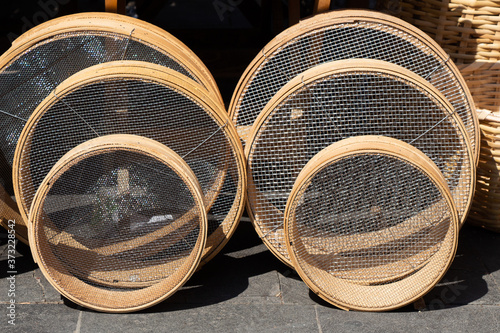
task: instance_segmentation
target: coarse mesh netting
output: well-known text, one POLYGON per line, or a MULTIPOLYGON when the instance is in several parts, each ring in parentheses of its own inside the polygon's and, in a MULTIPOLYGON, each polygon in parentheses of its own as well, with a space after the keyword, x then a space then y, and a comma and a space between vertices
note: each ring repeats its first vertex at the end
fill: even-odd
MULTIPOLYGON (((263 49, 262 53, 258 55, 259 65, 252 71, 247 74, 248 78, 241 81, 235 92, 229 112, 243 137, 248 133, 256 118, 270 100, 287 82, 306 70, 320 64, 331 61, 356 58, 375 59, 390 62, 410 70, 428 81, 446 97, 464 122, 473 150, 477 149, 475 124, 472 114, 473 101, 467 99, 465 88, 457 78, 458 72, 452 68, 448 58, 444 58, 429 47, 427 42, 395 26, 364 17, 355 18, 347 17, 344 23, 328 23, 323 13, 321 26, 311 29, 307 26, 318 24, 315 18, 302 21, 298 26, 303 26, 304 33, 294 35, 284 35, 282 39, 276 38, 263 49)), ((341 14, 331 12, 332 19, 341 14)))
POLYGON ((26 129, 26 140, 19 143, 20 159, 14 170, 19 170, 19 194, 18 201, 23 209, 28 212, 36 190, 50 169, 65 153, 79 144, 96 137, 112 134, 134 134, 155 140, 165 145, 180 155, 194 172, 202 189, 209 220, 207 247, 207 255, 219 250, 237 224, 242 204, 244 174, 242 170, 242 162, 237 158, 242 149, 234 145, 235 139, 231 140, 232 132, 228 131, 229 121, 224 123, 214 116, 216 112, 199 103, 195 94, 152 81, 129 78, 124 75, 103 81, 98 76, 93 82, 83 85, 75 84, 69 92, 62 96, 54 96, 53 103, 44 107, 33 121, 33 125, 26 129))
POLYGON ((467 145, 466 134, 457 118, 453 117, 445 106, 430 93, 413 83, 394 74, 381 73, 361 69, 337 73, 325 73, 304 84, 299 77, 293 89, 283 93, 275 108, 263 111, 261 122, 255 126, 253 135, 246 150, 249 174, 248 197, 250 211, 257 230, 270 249, 288 264, 289 258, 283 237, 283 214, 290 192, 299 173, 311 158, 324 148, 339 140, 362 135, 382 135, 398 139, 410 144, 424 152, 438 167, 443 174, 451 191, 460 218, 465 218, 472 195, 472 172, 473 158, 467 145))
POLYGON ((86 152, 71 161, 48 180, 50 189, 36 200, 41 202, 33 216, 36 244, 41 263, 51 278, 63 291, 87 304, 109 307, 108 300, 101 298, 99 292, 108 293, 114 297, 114 307, 119 308, 132 307, 151 302, 175 288, 198 263, 205 238, 201 233, 206 230, 203 203, 194 193, 193 185, 186 182, 185 175, 180 175, 180 171, 151 155, 137 150, 112 148, 90 153, 86 152), (164 285, 159 292, 153 286, 160 283, 164 285))
POLYGON ((333 303, 339 302, 342 307, 374 309, 401 306, 428 290, 436 283, 451 261, 453 253, 453 239, 456 235, 456 222, 452 215, 453 205, 445 199, 443 184, 437 184, 428 173, 413 163, 387 154, 362 152, 349 154, 317 168, 301 184, 296 184, 297 194, 289 204, 286 229, 292 253, 305 280, 333 303))
POLYGON ((15 150, 20 134, 28 118, 43 99, 68 77, 81 70, 97 64, 118 60, 139 60, 168 67, 199 82, 201 82, 190 69, 161 45, 157 46, 145 40, 138 40, 132 35, 126 35, 115 33, 88 30, 57 34, 34 45, 9 61, 0 71, 0 147, 5 166, 2 170, 3 185, 12 196, 11 169, 15 150))

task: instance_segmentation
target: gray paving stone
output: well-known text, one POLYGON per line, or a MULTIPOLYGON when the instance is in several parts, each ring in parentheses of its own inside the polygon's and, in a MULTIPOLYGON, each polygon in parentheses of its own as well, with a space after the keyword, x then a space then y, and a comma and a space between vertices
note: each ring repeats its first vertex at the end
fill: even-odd
POLYGON ((495 240, 498 240, 498 233, 491 231, 466 223, 461 229, 460 234, 460 241, 468 243, 471 245, 471 248, 478 249, 478 253, 484 252, 481 249, 492 246, 493 248, 495 245, 495 240))
POLYGON ((477 305, 496 305, 500 304, 500 293, 497 285, 493 278, 488 274, 482 274, 478 272, 473 272, 461 270, 456 270, 450 269, 445 276, 424 298, 427 303, 442 303, 448 305, 464 305, 468 304, 477 305))
POLYGON ((298 304, 315 305, 318 303, 310 296, 310 290, 297 273, 290 269, 288 269, 282 273, 279 273, 282 293, 282 297, 284 304, 298 304))
POLYGON ((266 251, 255 254, 244 259, 232 258, 224 254, 220 255, 198 272, 196 272, 181 290, 166 301, 172 303, 214 304, 238 298, 250 298, 255 299, 260 297, 264 303, 280 303, 279 295, 280 291, 279 280, 276 272, 268 263, 270 254, 266 251), (268 264, 258 265, 257 262, 263 262, 268 264))
POLYGON ((242 297, 233 298, 226 301, 225 303, 230 304, 245 304, 250 305, 265 304, 269 305, 274 304, 282 304, 282 301, 280 297, 272 296, 267 297, 259 296, 240 296, 242 297))
MULTIPOLYGON (((43 293, 41 288, 36 282, 33 276, 33 272, 27 272, 22 274, 17 274, 13 280, 14 284, 10 284, 10 280, 6 278, 2 279, 0 283, 0 290, 7 290, 9 286, 14 285, 15 287, 8 290, 15 290, 15 301, 18 303, 40 303, 44 301, 43 297, 43 293)), ((3 303, 10 300, 7 294, 5 294, 0 296, 0 299, 3 303)))
POLYGON ((473 241, 475 246, 473 250, 488 273, 495 280, 496 284, 500 286, 500 241, 498 233, 494 233, 490 231, 477 228, 469 231, 474 237, 473 241))
MULTIPOLYGON (((492 273, 491 275, 494 281, 496 286, 496 290, 492 290, 497 296, 498 294, 500 298, 500 272, 495 272, 498 274, 494 274, 492 273)), ((496 303, 496 304, 500 304, 500 300, 496 303)))
MULTIPOLYGON (((15 271, 17 271, 17 274, 21 274, 32 271, 37 268, 37 266, 32 259, 31 252, 30 248, 26 245, 16 240, 16 251, 14 256, 15 264, 15 271)), ((8 259, 12 259, 8 256, 8 252, 4 252, 4 256, 0 260, 0 278, 6 277, 11 274, 7 272, 11 270, 8 266, 8 259)), ((8 245, 7 243, 7 239, 0 239, 0 243, 6 250, 8 245)), ((0 232, 7 232, 0 228, 0 232)))
POLYGON ((475 253, 475 249, 464 249, 464 247, 468 245, 459 242, 459 246, 457 252, 450 268, 450 269, 470 271, 472 272, 487 273, 486 267, 480 254, 475 253))
POLYGON ((470 226, 466 224, 461 230, 457 254, 449 270, 443 279, 425 298, 427 302, 443 303, 447 305, 500 305, 500 289, 496 277, 500 272, 500 266, 498 262, 500 258, 499 235, 476 227, 470 226))
POLYGON ((0 305, 0 317, 2 321, 0 324, 0 328, 5 328, 9 331, 36 333, 44 333, 49 332, 53 333, 62 332, 75 332, 77 325, 80 311, 68 307, 62 304, 34 304, 26 305, 20 304, 16 306, 16 311, 15 326, 10 325, 7 321, 7 310, 4 305, 0 305))
POLYGON ((496 248, 494 249, 485 249, 485 253, 483 254, 482 259, 487 270, 489 272, 497 277, 499 276, 500 270, 500 244, 497 244, 496 248))
MULTIPOLYGON (((0 260, 0 291, 8 290, 10 283, 6 278, 12 275, 15 275, 15 283, 16 289, 15 294, 16 302, 21 303, 33 303, 56 302, 61 302, 60 294, 50 285, 34 262, 31 255, 31 250, 24 244, 18 242, 16 243, 15 266, 16 274, 9 274, 7 257, 0 260)), ((9 302, 10 298, 6 292, 0 292, 0 302, 9 302)))
POLYGON ((258 305, 219 304, 188 309, 164 311, 160 313, 154 313, 148 312, 140 314, 113 315, 109 314, 101 314, 90 312, 83 312, 81 326, 81 333, 100 331, 105 332, 113 332, 117 331, 128 332, 150 332, 154 330, 173 332, 309 332, 319 332, 314 306, 307 307, 296 305, 258 305))
POLYGON ((58 303, 62 303, 62 298, 60 293, 50 284, 42 273, 38 267, 34 272, 34 278, 37 284, 41 287, 44 297, 44 302, 52 303, 56 302, 58 303))
POLYGON ((499 243, 500 234, 473 226, 465 225, 461 230, 459 242, 459 247, 463 245, 468 247, 465 251, 475 254, 487 268, 489 272, 500 270, 499 243))
POLYGON ((257 254, 268 251, 267 247, 262 243, 255 245, 248 248, 244 248, 235 250, 233 251, 227 252, 227 250, 223 252, 229 257, 234 258, 245 258, 245 257, 257 254))
POLYGON ((383 333, 392 332, 448 332, 452 333, 461 332, 500 332, 500 327, 498 319, 500 316, 500 307, 496 306, 469 306, 449 309, 441 309, 432 311, 414 312, 409 312, 395 311, 381 314, 351 311, 347 312, 333 311, 330 309, 322 307, 318 308, 318 315, 320 324, 323 332, 331 332, 335 331, 344 332, 379 332, 383 333))
POLYGON ((237 302, 253 304, 258 298, 265 304, 277 304, 281 302, 280 281, 276 269, 285 267, 267 249, 257 236, 251 224, 247 223, 241 223, 236 233, 221 253, 205 265, 202 269, 195 273, 182 289, 164 302, 170 303, 207 304, 215 304, 223 302, 237 302))
MULTIPOLYGON (((16 332, 136 332, 166 331, 171 332, 255 332, 385 332, 417 331, 468 332, 499 332, 500 304, 500 289, 497 281, 499 272, 497 257, 494 252, 500 241, 500 234, 491 234, 483 230, 465 226, 462 231, 456 258, 443 280, 426 297, 427 311, 418 312, 410 305, 402 309, 384 313, 345 312, 329 304, 310 292, 298 275, 273 256, 262 243, 249 223, 242 223, 224 250, 192 277, 183 288, 166 301, 139 313, 125 314, 104 314, 80 309, 67 300, 63 305, 59 294, 47 281, 31 258, 30 250, 21 244, 18 248, 19 256, 16 260, 19 272, 16 284, 18 303, 22 300, 33 304, 18 304, 18 312, 16 332)), ((5 278, 6 260, 0 260, 0 300, 0 318, 6 318, 7 282, 5 278)), ((0 323, 0 331, 9 325, 5 321, 0 323)), ((3 245, 0 236, 0 252, 3 245)))

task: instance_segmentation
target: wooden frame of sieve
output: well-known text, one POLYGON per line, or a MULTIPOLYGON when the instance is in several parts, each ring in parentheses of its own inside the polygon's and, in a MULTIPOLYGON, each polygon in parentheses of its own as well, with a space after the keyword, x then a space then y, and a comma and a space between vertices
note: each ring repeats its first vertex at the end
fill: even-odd
MULTIPOLYGON (((80 31, 94 31, 102 34, 109 33, 120 34, 127 38, 145 42, 150 46, 154 47, 162 53, 167 54, 178 63, 183 65, 185 70, 198 79, 208 92, 213 95, 223 109, 223 100, 213 77, 199 58, 184 44, 172 35, 156 26, 141 20, 122 15, 110 13, 80 13, 57 18, 36 26, 16 39, 11 46, 0 58, 0 69, 11 63, 31 48, 45 40, 67 33, 76 33, 80 31)), ((28 237, 27 230, 28 226, 26 214, 21 213, 16 219, 16 236, 22 241, 27 243, 28 237)), ((11 206, 8 202, 6 207, 11 206)), ((10 219, 6 214, 5 218, 10 219)), ((2 226, 7 227, 2 222, 2 226)))
MULTIPOLYGON (((302 170, 295 183, 286 206, 284 227, 286 242, 293 266, 310 289, 326 301, 345 310, 380 311, 392 310, 414 302, 435 286, 444 275, 450 266, 456 252, 458 241, 459 224, 458 217, 451 195, 445 180, 438 168, 426 155, 414 147, 399 140, 378 136, 362 136, 342 140, 331 145, 313 157, 302 170), (446 235, 433 257, 409 272, 384 281, 372 281, 374 284, 365 284, 340 278, 331 273, 316 267, 308 267, 311 273, 307 275, 299 262, 295 249, 296 244, 292 243, 291 234, 296 232, 296 226, 294 222, 294 212, 296 207, 293 203, 298 200, 317 173, 329 165, 340 159, 357 154, 365 154, 372 153, 387 155, 401 160, 413 166, 426 174, 439 191, 449 208, 449 213, 452 219, 446 235), (320 278, 328 279, 331 288, 327 290, 314 281, 315 273, 320 278), (399 292, 391 291, 393 286, 404 290, 399 292), (392 302, 386 295, 391 295, 396 301, 392 302), (340 295, 332 295, 335 289, 340 295)), ((409 220, 401 223, 412 222, 409 220)))
POLYGON ((65 34, 91 31, 101 33, 112 33, 119 34, 126 38, 146 42, 148 46, 155 47, 161 52, 168 55, 178 63, 185 65, 184 69, 192 73, 194 77, 198 78, 201 84, 223 104, 222 98, 212 75, 197 55, 178 39, 161 28, 142 20, 119 14, 102 12, 73 14, 56 18, 36 26, 14 40, 11 47, 0 59, 0 69, 6 65, 38 43, 65 34))
MULTIPOLYGON (((193 172, 183 160, 173 151, 167 147, 153 140, 133 135, 116 134, 96 138, 88 141, 74 148, 60 159, 45 178, 35 196, 30 215, 31 226, 29 230, 30 243, 33 256, 39 264, 41 270, 53 287, 66 297, 76 303, 98 311, 111 312, 128 312, 137 311, 151 306, 160 302, 170 296, 187 281, 195 271, 201 259, 206 240, 207 228, 207 218, 203 202, 203 196, 198 182, 193 172), (140 153, 162 162, 170 167, 179 176, 189 189, 200 213, 201 225, 198 240, 190 256, 192 260, 185 260, 172 276, 153 284, 149 283, 113 284, 116 288, 133 286, 140 289, 124 289, 119 292, 120 297, 111 290, 102 289, 87 283, 68 271, 40 234, 38 229, 46 226, 40 226, 38 220, 43 211, 44 200, 50 190, 59 177, 73 165, 87 157, 117 150, 122 150, 140 153), (120 303, 120 299, 126 293, 130 304, 120 303), (146 289, 149 295, 143 295, 146 289)), ((179 259, 172 262, 157 263, 165 268, 179 263, 179 259)), ((93 279, 103 287, 109 287, 113 283, 93 279)), ((131 241, 120 243, 124 248, 137 245, 131 241)), ((168 226, 164 230, 164 235, 174 230, 168 226)), ((123 277, 130 276, 131 271, 122 271, 123 277)), ((181 224, 189 222, 189 219, 181 218, 181 224)), ((158 267, 154 265, 153 270, 158 267)))
MULTIPOLYGON (((382 24, 394 28, 407 34, 413 38, 412 43, 419 43, 430 49, 435 57, 443 62, 448 68, 457 81, 462 90, 461 94, 465 104, 470 108, 470 116, 473 130, 466 130, 467 136, 472 143, 474 159, 476 166, 479 158, 480 144, 480 137, 479 124, 475 109, 475 105, 473 99, 464 79, 455 64, 449 59, 449 55, 433 40, 425 33, 404 21, 396 17, 376 11, 360 10, 337 10, 318 14, 303 20, 298 24, 287 29, 272 39, 252 61, 245 70, 240 79, 233 94, 228 110, 229 115, 236 125, 239 114, 237 112, 243 95, 246 91, 249 84, 256 74, 271 55, 283 48, 289 41, 312 32, 319 29, 333 25, 345 23, 346 24, 358 21, 367 21, 382 24)), ((237 130, 242 140, 247 143, 250 134, 251 126, 237 126, 237 130)), ((313 54, 311 58, 318 56, 313 54)), ((319 8, 322 11, 326 8, 319 8)))
MULTIPOLYGON (((316 174, 333 161, 348 157, 358 153, 362 154, 371 153, 382 153, 397 158, 402 158, 398 155, 404 155, 404 162, 410 161, 417 166, 425 166, 425 173, 432 173, 432 177, 437 180, 449 192, 446 181, 437 167, 425 154, 416 148, 402 141, 388 137, 367 135, 349 138, 337 142, 325 148, 313 157, 302 170, 297 178, 286 206, 285 221, 294 219, 290 215, 294 202, 304 191, 316 174)), ((419 226, 415 226, 415 220, 425 216, 427 212, 436 210, 436 203, 414 216, 397 225, 381 230, 367 233, 368 242, 363 243, 364 248, 377 247, 391 242, 383 236, 387 229, 395 241, 411 236, 420 232, 432 235, 433 232, 419 226)), ((336 243, 325 247, 319 247, 316 243, 319 237, 303 237, 300 240, 301 246, 308 247, 307 252, 312 256, 328 256, 334 253, 359 250, 359 245, 354 243, 353 236, 348 235, 335 237, 336 243)), ((406 272, 383 278, 358 280, 354 279, 347 279, 358 284, 371 285, 393 281, 411 274, 422 267, 427 262, 423 262, 418 266, 414 267, 410 264, 406 272)), ((368 275, 379 267, 383 268, 404 265, 400 262, 392 262, 373 269, 358 269, 349 271, 357 271, 361 274, 368 275)), ((426 251, 422 252, 411 257, 415 259, 427 256, 426 251)), ((436 250, 435 246, 427 249, 428 253, 436 250)), ((286 242, 287 248, 290 254, 290 242, 286 242)), ((353 214, 352 219, 357 219, 357 214, 353 214)), ((336 271, 329 273, 337 277, 336 271)), ((385 256, 390 259, 391 254, 385 256)), ((405 250, 401 249, 399 253, 405 250)))
MULTIPOLYGON (((60 99, 74 90, 86 85, 104 80, 111 80, 115 78, 147 80, 179 91, 199 104, 215 122, 223 132, 231 148, 226 154, 233 154, 238 168, 238 193, 232 206, 233 217, 225 219, 219 228, 208 237, 202 260, 202 264, 206 263, 222 249, 234 232, 238 224, 243 211, 244 204, 246 197, 246 172, 242 148, 236 132, 225 111, 221 106, 202 86, 181 74, 163 66, 137 61, 119 61, 101 64, 91 67, 77 73, 66 80, 57 87, 53 94, 49 95, 37 108, 30 117, 21 134, 17 145, 13 166, 14 189, 22 215, 27 219, 28 209, 24 200, 24 191, 20 182, 21 177, 29 178, 29 168, 21 169, 21 160, 28 155, 31 142, 30 133, 45 112, 60 99)), ((215 180, 208 192, 210 196, 205 197, 205 209, 208 211, 215 201, 221 190, 227 171, 223 170, 215 180)))
MULTIPOLYGON (((120 264, 126 263, 127 259, 121 258, 120 254, 125 251, 130 255, 132 254, 137 258, 145 258, 154 254, 159 250, 148 247, 150 243, 176 232, 176 239, 180 240, 193 230, 188 225, 195 212, 201 208, 196 206, 172 223, 167 226, 137 238, 94 248, 87 247, 76 238, 66 232, 59 232, 56 226, 52 224, 43 211, 39 211, 39 216, 43 214, 45 233, 49 235, 52 243, 59 244, 61 239, 66 239, 67 244, 63 245, 66 253, 71 252, 75 258, 85 256, 89 258, 95 255, 108 256, 108 261, 120 264)), ((44 193, 48 193, 54 182, 71 167, 86 158, 116 150, 128 149, 132 151, 138 147, 144 146, 144 151, 140 150, 137 152, 146 154, 151 157, 160 156, 165 156, 176 163, 177 169, 172 168, 183 179, 194 174, 184 160, 177 154, 167 147, 153 140, 128 134, 113 134, 86 141, 68 152, 57 163, 57 173, 50 175, 50 181, 45 182, 44 193)), ((82 278, 103 285, 116 288, 134 288, 153 285, 154 281, 126 283, 106 280, 106 272, 93 271, 92 275, 102 278, 94 278, 88 275, 90 267, 83 268, 84 262, 79 262, 78 270, 81 272, 82 278)), ((150 267, 149 271, 154 272, 155 267, 161 267, 165 262, 164 258, 148 262, 155 263, 155 266, 150 267)), ((133 271, 112 272, 122 274, 120 275, 126 277, 134 275, 133 271)), ((30 229, 36 223, 30 213, 30 229)), ((192 184, 198 184, 201 190, 196 177, 190 180, 192 184)), ((57 248, 53 248, 52 251, 57 258, 57 248)), ((203 204, 201 212, 206 210, 203 204)), ((39 206, 44 198, 39 199, 39 206)))
MULTIPOLYGON (((283 228, 270 228, 259 223, 269 219, 265 216, 256 216, 252 207, 260 207, 264 205, 268 207, 274 207, 278 213, 282 213, 258 191, 253 180, 251 155, 253 150, 253 143, 259 140, 261 127, 265 126, 269 116, 284 100, 298 89, 327 75, 355 71, 368 71, 381 74, 389 74, 408 81, 434 98, 447 113, 457 126, 457 130, 462 136, 467 149, 467 154, 471 159, 465 162, 469 164, 470 176, 470 184, 466 202, 463 207, 456 207, 461 210, 459 215, 461 226, 465 222, 475 189, 475 168, 476 164, 473 157, 472 149, 462 122, 453 110, 447 99, 428 82, 412 72, 394 64, 378 60, 358 59, 349 59, 330 62, 312 68, 288 82, 269 102, 253 124, 244 152, 247 160, 248 178, 247 182, 248 188, 247 212, 257 232, 263 241, 273 254, 286 264, 292 267, 291 259, 286 257, 283 251, 279 251, 275 246, 285 249, 283 234, 283 228), (268 240, 273 240, 277 245, 268 240)), ((465 181, 461 176, 461 182, 456 186, 459 190, 465 181)))

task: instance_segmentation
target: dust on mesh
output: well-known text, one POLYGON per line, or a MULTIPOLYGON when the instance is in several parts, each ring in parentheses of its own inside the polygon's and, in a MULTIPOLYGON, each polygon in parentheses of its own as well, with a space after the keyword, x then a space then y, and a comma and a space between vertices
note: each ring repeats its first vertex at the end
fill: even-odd
MULTIPOLYGON (((170 276, 188 260, 194 261, 193 249, 199 241, 200 234, 201 212, 194 199, 190 189, 179 175, 167 165, 153 157, 133 151, 120 150, 87 157, 56 176, 51 182, 52 186, 43 201, 38 228, 45 234, 40 239, 45 239, 51 250, 68 271, 80 279, 99 285, 101 283, 108 287, 119 282, 134 283, 157 282, 170 276), (154 233, 180 222, 180 226, 158 238, 152 237, 154 233), (130 248, 133 241, 141 237, 150 238, 144 245, 130 248), (116 251, 109 250, 97 251, 103 247, 116 248, 116 251)), ((47 267, 53 267, 54 263, 46 262, 47 267)))
MULTIPOLYGON (((116 60, 140 60, 165 66, 170 68, 194 80, 200 81, 185 65, 180 63, 164 51, 153 45, 141 40, 137 40, 130 36, 96 31, 84 31, 86 32, 64 33, 43 41, 33 46, 6 65, 0 72, 0 143, 3 156, 9 166, 12 166, 16 145, 24 125, 37 106, 63 81, 74 73, 94 65, 116 60)), ((10 178, 11 174, 5 174, 1 178, 10 178)))
POLYGON ((296 231, 291 239, 296 246, 295 253, 302 265, 311 265, 328 272, 337 278, 358 281, 376 281, 397 277, 415 270, 425 263, 439 250, 450 224, 449 208, 438 188, 421 170, 406 162, 393 157, 381 154, 353 154, 340 160, 330 163, 315 175, 292 204, 294 213, 289 221, 295 226, 288 229, 296 231))
POLYGON ((247 143, 251 145, 248 161, 252 179, 255 186, 254 190, 250 189, 248 194, 251 212, 264 238, 285 258, 289 258, 282 233, 283 215, 288 198, 298 174, 311 158, 331 144, 342 139, 363 135, 382 135, 395 138, 411 144, 428 156, 439 168, 446 179, 460 216, 466 212, 470 197, 471 177, 470 162, 472 157, 468 155, 466 141, 454 120, 438 101, 434 100, 431 95, 406 81, 390 75, 381 75, 355 70, 352 74, 329 75, 306 86, 301 86, 292 92, 267 116, 254 141, 247 143))
POLYGON ((210 116, 209 112, 188 96, 174 89, 151 82, 132 79, 118 79, 109 81, 96 82, 76 89, 70 94, 58 100, 46 110, 35 125, 30 129, 26 146, 21 157, 20 166, 23 171, 20 175, 20 187, 23 193, 23 204, 26 209, 30 207, 35 192, 50 169, 65 153, 79 144, 99 136, 114 134, 133 134, 149 138, 164 144, 181 156, 194 172, 203 191, 206 207, 210 207, 209 216, 209 229, 213 231, 223 224, 233 225, 238 210, 241 186, 235 154, 223 129, 224 124, 219 124, 210 116))
POLYGON ((337 24, 316 29, 291 40, 271 53, 267 54, 265 48, 262 52, 263 63, 252 73, 247 84, 237 98, 237 102, 234 108, 233 119, 238 126, 251 126, 259 114, 272 97, 289 81, 306 70, 319 64, 337 60, 361 58, 381 60, 396 64, 415 73, 428 81, 447 98, 464 123, 474 152, 475 143, 475 130, 470 105, 462 86, 448 64, 449 59, 443 59, 417 38, 391 26, 360 19, 353 23, 337 24))

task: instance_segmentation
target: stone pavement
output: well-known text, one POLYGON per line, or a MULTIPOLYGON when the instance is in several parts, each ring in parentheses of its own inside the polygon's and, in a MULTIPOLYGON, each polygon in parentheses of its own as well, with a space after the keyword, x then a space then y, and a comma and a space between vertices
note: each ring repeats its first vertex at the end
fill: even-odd
POLYGON ((426 308, 420 311, 415 309, 413 305, 394 311, 382 313, 347 312, 330 305, 313 294, 295 273, 273 256, 261 242, 249 222, 241 222, 235 234, 223 251, 192 277, 182 289, 162 303, 138 313, 122 314, 105 314, 84 309, 62 298, 46 280, 32 259, 29 248, 21 243, 17 244, 15 292, 16 310, 15 326, 8 324, 9 288, 7 261, 7 231, 0 229, 0 331, 35 332, 259 332, 423 332, 500 332, 500 234, 465 225, 461 232, 458 252, 451 268, 441 282, 425 297, 426 308))

